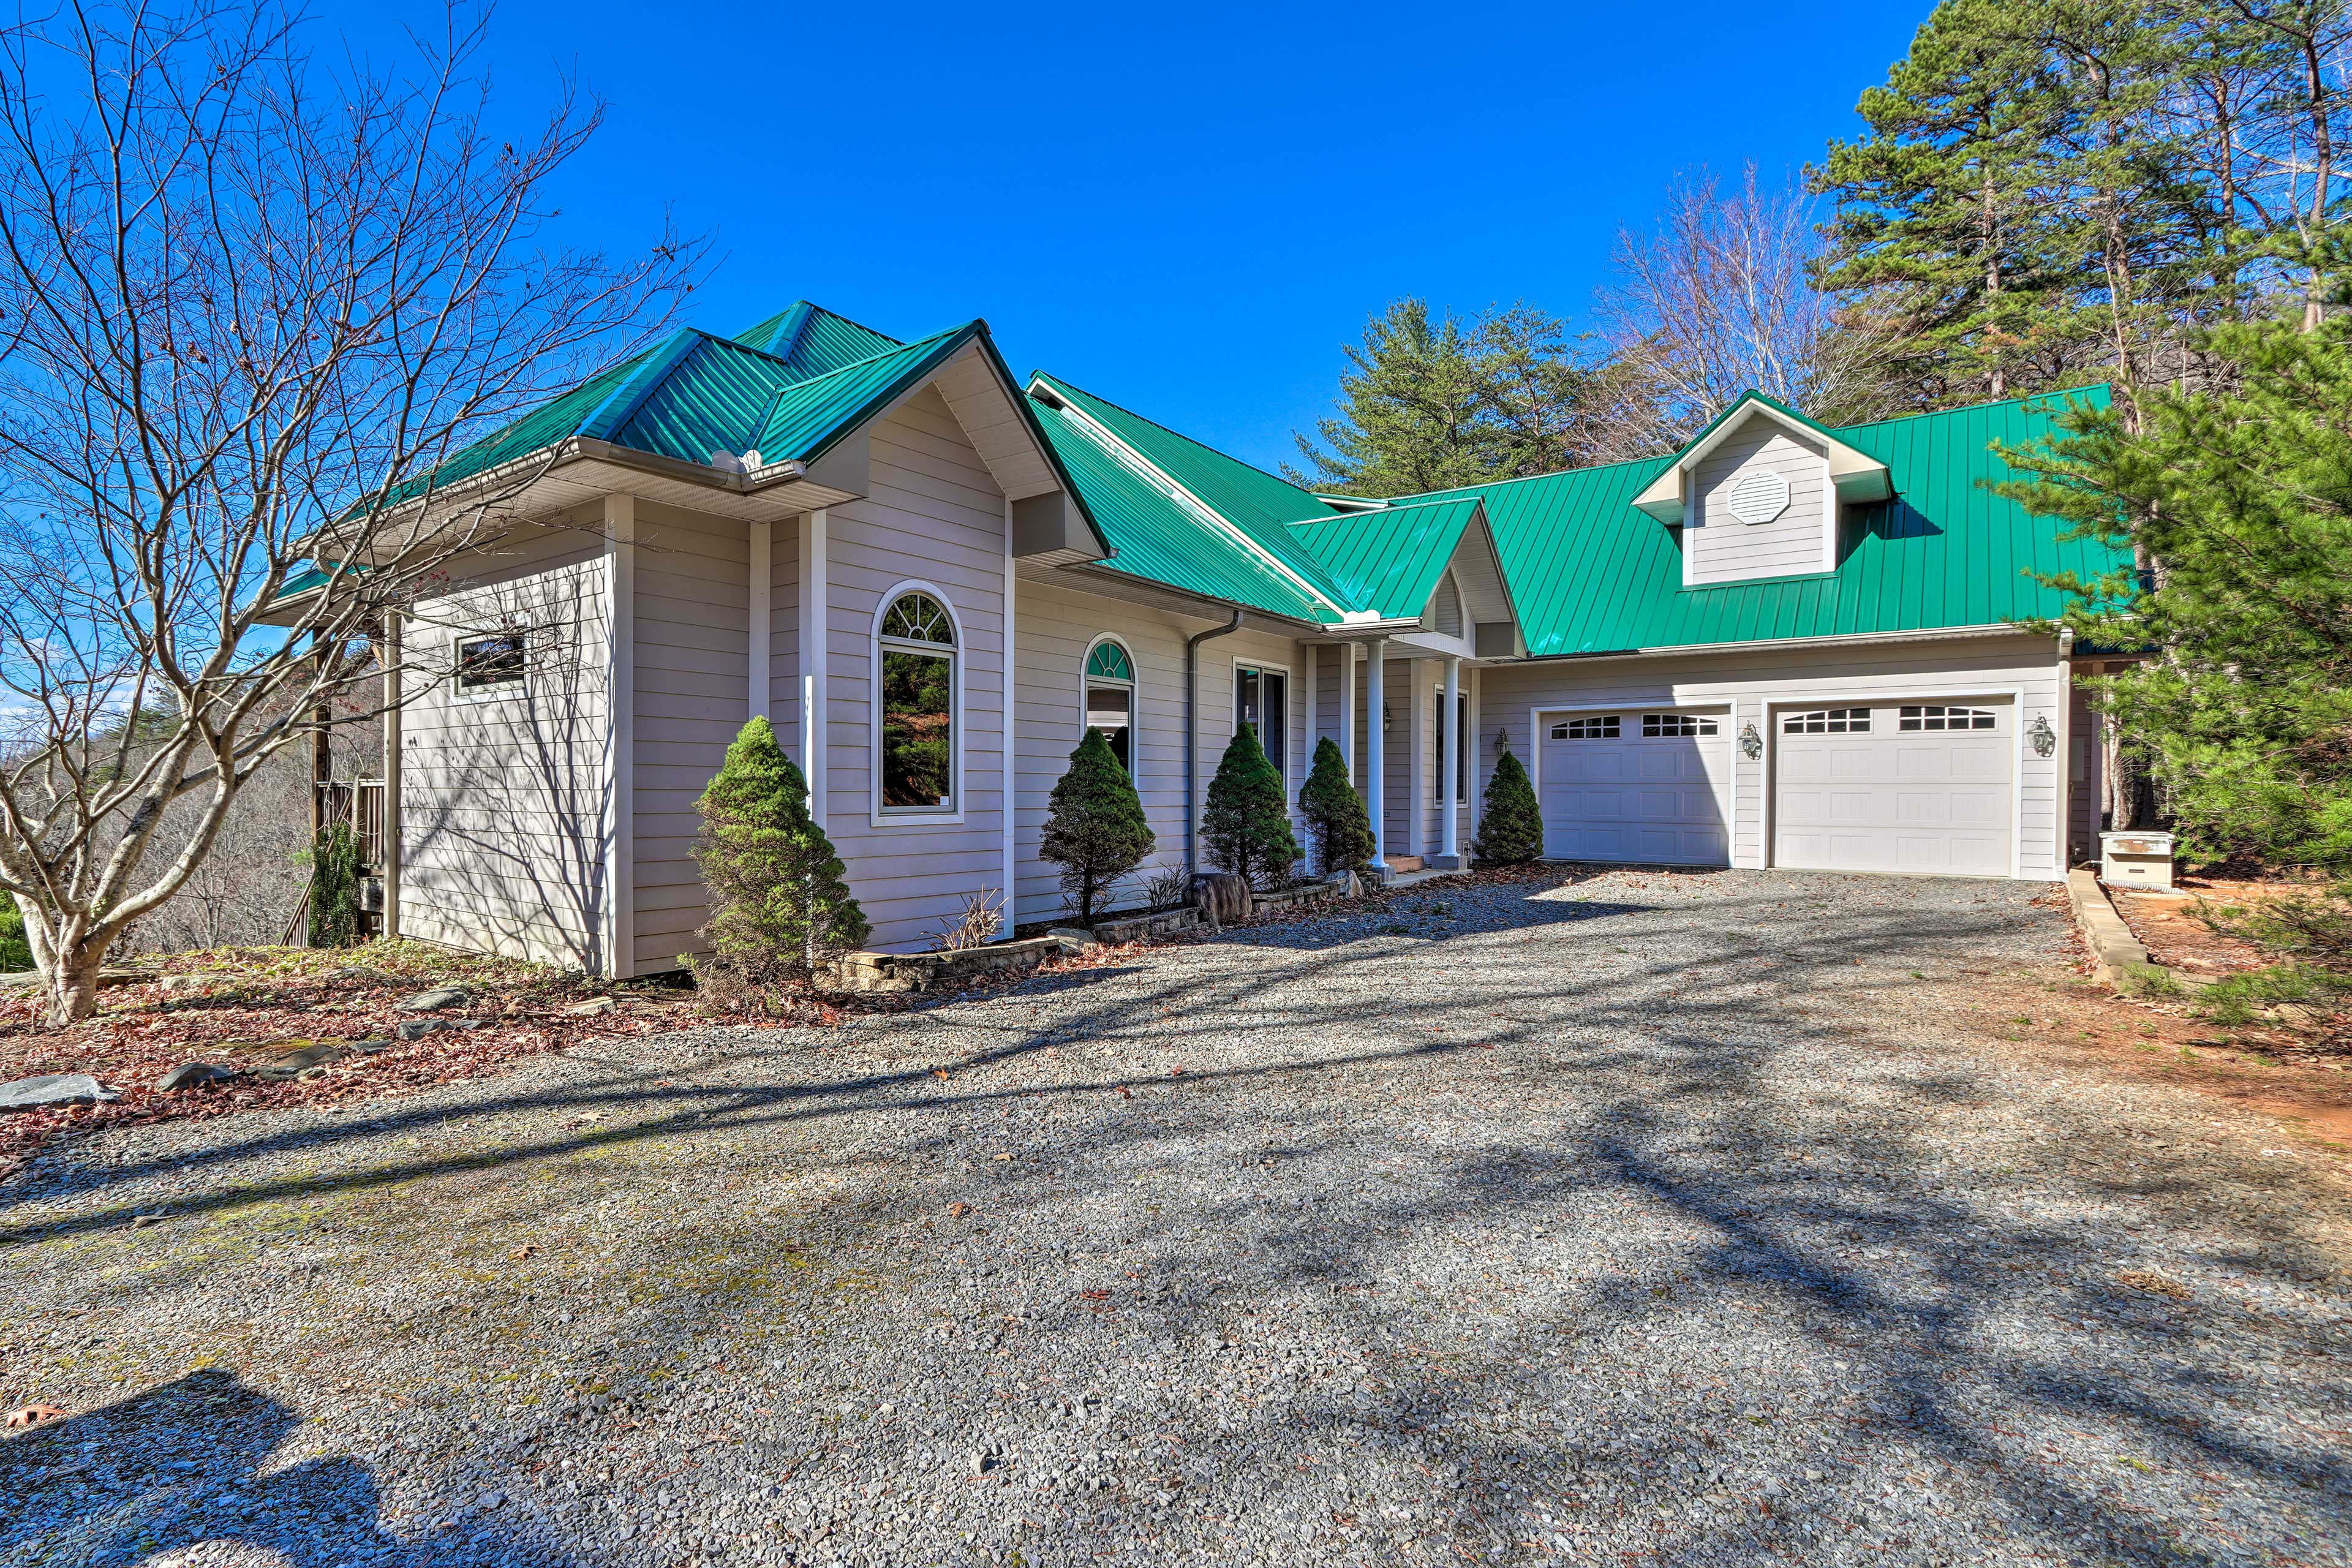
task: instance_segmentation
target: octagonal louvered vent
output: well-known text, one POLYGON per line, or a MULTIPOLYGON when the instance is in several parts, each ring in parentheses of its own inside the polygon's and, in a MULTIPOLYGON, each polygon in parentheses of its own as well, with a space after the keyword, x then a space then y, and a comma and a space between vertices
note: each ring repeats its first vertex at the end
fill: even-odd
POLYGON ((1727 502, 1730 513, 1741 522, 1753 525, 1772 521, 1787 510, 1792 496, 1788 479, 1777 471, 1759 468, 1741 475, 1728 489, 1727 502))

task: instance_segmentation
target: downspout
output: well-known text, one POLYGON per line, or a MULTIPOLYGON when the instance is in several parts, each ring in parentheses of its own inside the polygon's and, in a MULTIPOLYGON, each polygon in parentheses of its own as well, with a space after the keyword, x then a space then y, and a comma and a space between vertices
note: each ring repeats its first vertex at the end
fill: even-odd
POLYGON ((1244 612, 1235 607, 1227 625, 1193 635, 1186 643, 1185 760, 1186 765, 1186 869, 1188 880, 1197 873, 1198 790, 1197 758, 1197 650, 1202 643, 1234 633, 1241 626, 1244 612))

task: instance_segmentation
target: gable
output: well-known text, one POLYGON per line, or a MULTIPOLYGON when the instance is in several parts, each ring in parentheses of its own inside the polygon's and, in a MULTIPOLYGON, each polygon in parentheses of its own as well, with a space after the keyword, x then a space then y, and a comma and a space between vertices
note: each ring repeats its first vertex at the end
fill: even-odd
POLYGON ((1695 585, 1833 571, 1838 509, 1823 444, 1759 415, 1749 416, 1691 466, 1682 537, 1685 584, 1695 585))

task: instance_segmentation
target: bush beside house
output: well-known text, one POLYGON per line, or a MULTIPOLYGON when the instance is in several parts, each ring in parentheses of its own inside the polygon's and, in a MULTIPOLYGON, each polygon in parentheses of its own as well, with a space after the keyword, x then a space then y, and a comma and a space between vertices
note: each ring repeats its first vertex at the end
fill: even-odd
POLYGON ((1242 878, 1255 888, 1272 890, 1285 885, 1302 853, 1290 826, 1282 778, 1265 752, 1254 724, 1239 724, 1209 786, 1201 833, 1211 863, 1221 870, 1242 878))
POLYGON ((1538 804, 1525 767, 1508 749, 1503 750, 1485 792, 1479 834, 1473 849, 1481 861, 1502 866, 1530 863, 1541 855, 1542 826, 1538 804))
POLYGON ((711 899, 711 918, 701 932, 714 948, 712 962, 695 967, 760 987, 814 983, 845 952, 861 946, 871 931, 868 921, 846 886, 844 863, 808 811, 805 777, 780 747, 768 719, 756 717, 744 726, 697 805, 704 827, 695 853, 711 899))
POLYGON ((1300 808, 1307 821, 1319 869, 1327 874, 1360 868, 1372 855, 1375 844, 1367 805, 1350 780, 1346 762, 1337 743, 1327 735, 1317 742, 1311 772, 1300 795, 1300 808))
POLYGON ((1042 858, 1059 866, 1061 885, 1076 905, 1079 925, 1092 925, 1098 901, 1108 888, 1135 869, 1150 856, 1156 843, 1130 775, 1113 752, 1101 731, 1089 727, 1070 758, 1069 766, 1052 790, 1039 851, 1042 858))

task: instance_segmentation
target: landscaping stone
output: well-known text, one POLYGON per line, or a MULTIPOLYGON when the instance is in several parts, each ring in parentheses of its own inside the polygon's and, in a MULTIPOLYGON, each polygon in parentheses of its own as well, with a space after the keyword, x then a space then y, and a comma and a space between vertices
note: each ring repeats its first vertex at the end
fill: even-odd
POLYGON ((949 952, 901 954, 862 952, 847 954, 836 968, 836 983, 845 990, 861 993, 919 993, 991 973, 1034 968, 1046 957, 1059 954, 1065 947, 1061 938, 1047 936, 949 952))
POLYGON ((612 1014, 617 1010, 617 1002, 610 996, 598 996, 568 1007, 566 1011, 570 1016, 587 1016, 612 1014))
POLYGON ((1214 928, 1248 919, 1254 910, 1253 892, 1245 878, 1221 872, 1195 873, 1191 881, 1191 900, 1214 928))
POLYGON ((1046 937, 1060 942, 1066 952, 1076 953, 1087 952, 1100 944, 1095 931, 1079 927, 1058 927, 1050 929, 1045 933, 1046 937))
POLYGON ((341 1040, 324 1040, 309 1043, 275 1058, 256 1070, 256 1077, 268 1080, 280 1080, 299 1077, 309 1069, 320 1067, 348 1054, 348 1047, 341 1040))
POLYGON ((394 1034, 400 1041, 411 1041, 451 1028, 451 1021, 440 1019, 413 1019, 401 1021, 394 1026, 394 1034))
POLYGON ((96 1079, 86 1073, 66 1073, 33 1077, 0 1085, 0 1112, 109 1101, 119 1099, 117 1092, 106 1089, 96 1079))
POLYGON ((461 988, 447 986, 430 989, 404 998, 396 1004, 396 1009, 406 1012, 436 1012, 467 1005, 473 1000, 469 993, 461 988))
POLYGON ((1108 944, 1117 944, 1169 935, 1194 929, 1202 923, 1202 916, 1196 909, 1188 906, 1181 908, 1098 921, 1093 929, 1094 939, 1108 944))
POLYGON ((235 1079, 240 1075, 239 1069, 201 1061, 191 1061, 173 1067, 157 1080, 155 1087, 158 1091, 169 1093, 187 1091, 213 1083, 235 1079))

